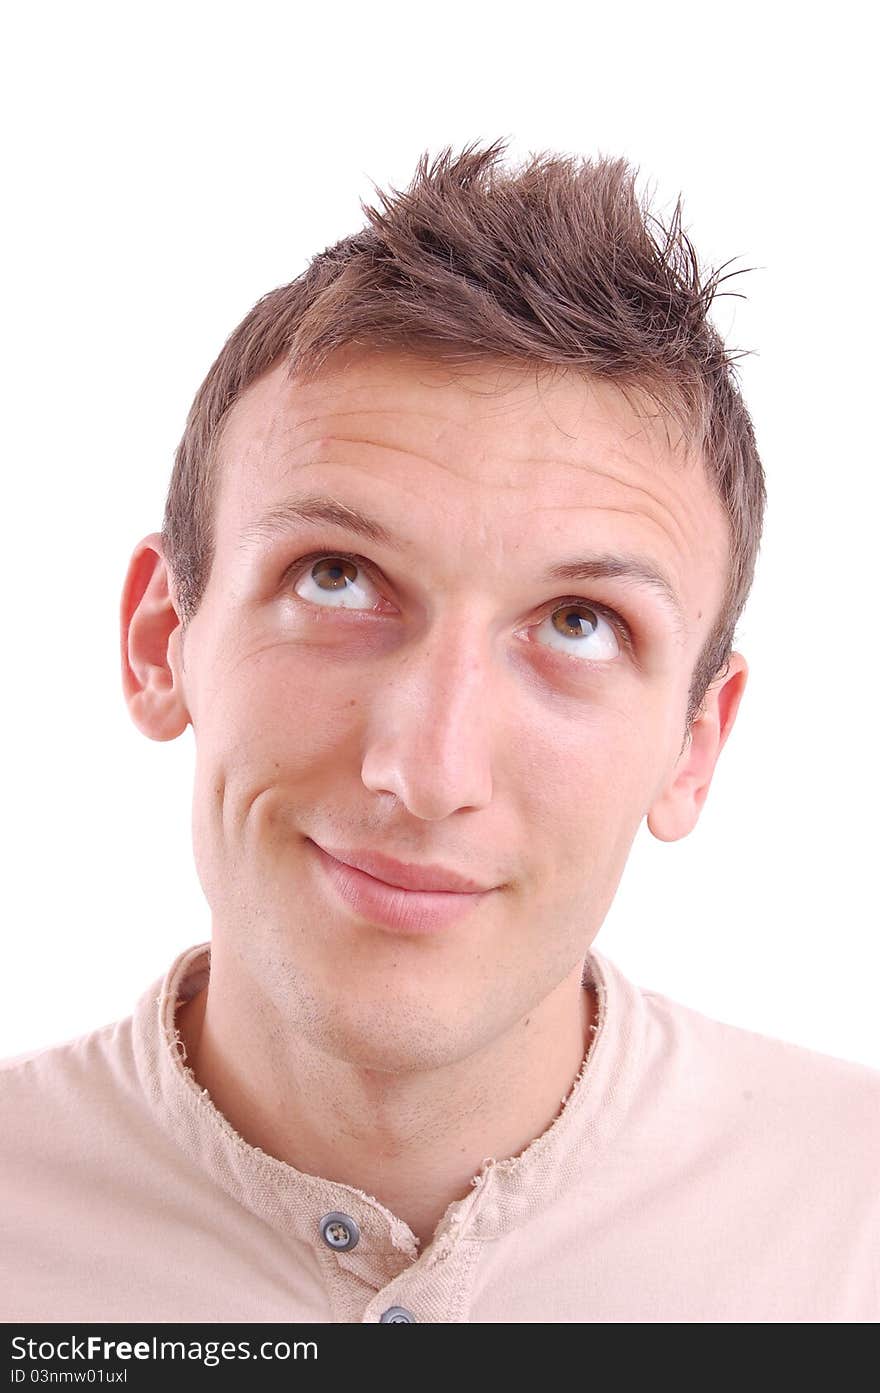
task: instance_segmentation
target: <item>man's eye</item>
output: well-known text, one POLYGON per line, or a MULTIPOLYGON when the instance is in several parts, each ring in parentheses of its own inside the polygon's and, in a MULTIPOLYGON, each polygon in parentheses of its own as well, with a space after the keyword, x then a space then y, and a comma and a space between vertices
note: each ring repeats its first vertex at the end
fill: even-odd
POLYGON ((619 656, 620 648, 614 626, 599 610, 587 602, 576 600, 557 605, 535 632, 546 634, 550 647, 571 655, 593 661, 609 661, 619 656))
MULTIPOLYGON (((593 662, 608 662, 619 656, 621 639, 625 647, 630 646, 623 619, 580 598, 559 602, 536 629, 536 633, 545 637, 552 649, 593 662)), ((306 558, 298 565, 309 567, 304 573, 299 572, 293 590, 302 598, 325 608, 376 609, 375 600, 370 601, 368 592, 364 603, 363 563, 357 558, 346 554, 323 554, 306 558)))
MULTIPOLYGON (((328 555, 317 558, 306 558, 304 564, 312 562, 306 574, 300 577, 294 588, 301 597, 324 607, 357 609, 365 607, 358 602, 363 593, 362 582, 356 580, 357 572, 363 569, 356 559, 347 555, 328 555), (307 593, 302 593, 299 586, 305 586, 307 593)), ((367 608, 375 607, 368 604, 367 608)))

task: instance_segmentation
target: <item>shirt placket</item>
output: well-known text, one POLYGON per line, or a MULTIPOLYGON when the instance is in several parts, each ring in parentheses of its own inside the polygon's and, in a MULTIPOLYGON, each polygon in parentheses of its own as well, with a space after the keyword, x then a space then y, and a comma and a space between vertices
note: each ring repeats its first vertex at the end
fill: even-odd
POLYGON ((434 1243, 420 1256, 410 1230, 393 1234, 386 1216, 369 1208, 336 1209, 325 1212, 319 1222, 320 1246, 315 1247, 325 1277, 334 1321, 348 1323, 414 1323, 467 1321, 473 1274, 480 1250, 480 1241, 466 1233, 467 1226, 460 1222, 471 1209, 472 1202, 459 1208, 444 1231, 441 1243, 434 1243))

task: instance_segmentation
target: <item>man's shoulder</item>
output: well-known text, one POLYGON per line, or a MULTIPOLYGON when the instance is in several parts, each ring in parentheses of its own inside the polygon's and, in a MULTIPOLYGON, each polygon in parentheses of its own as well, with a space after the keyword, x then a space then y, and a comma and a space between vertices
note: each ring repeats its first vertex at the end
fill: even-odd
POLYGON ((730 1117, 747 1131, 752 1127, 766 1137, 779 1130, 821 1147, 846 1151, 856 1139, 864 1156, 871 1155, 880 1167, 880 1070, 869 1065, 823 1052, 797 1042, 718 1019, 656 991, 642 990, 649 1021, 646 1043, 646 1064, 672 1079, 678 1096, 700 1106, 706 1116, 730 1117))
POLYGON ((132 1020, 130 1016, 103 1025, 51 1045, 35 1048, 0 1060, 0 1126, 3 1136, 3 1151, 14 1149, 14 1137, 44 1133, 50 1139, 67 1124, 80 1128, 88 1116, 112 1109, 122 1094, 131 1094, 136 1085, 136 1068, 132 1039, 132 1020))
POLYGON ((99 1041, 108 1033, 116 1031, 123 1022, 114 1021, 48 1044, 34 1047, 16 1054, 0 1058, 0 1079, 14 1081, 19 1074, 27 1075, 35 1064, 41 1072, 52 1072, 59 1066, 64 1067, 71 1057, 99 1041))
POLYGON ((133 1018, 129 1015, 48 1044, 32 1048, 16 1054, 0 1058, 0 1082, 14 1086, 17 1079, 50 1078, 61 1072, 79 1067, 84 1060, 93 1060, 105 1055, 108 1047, 117 1049, 124 1038, 129 1034, 133 1018))
POLYGON ((795 1041, 724 1020, 658 991, 642 988, 641 993, 651 1020, 668 1049, 698 1047, 714 1065, 733 1063, 744 1068, 762 1063, 774 1076, 777 1072, 788 1080, 796 1076, 811 1075, 834 1084, 849 1081, 856 1090, 863 1088, 870 1092, 880 1090, 880 1068, 822 1051, 795 1041))

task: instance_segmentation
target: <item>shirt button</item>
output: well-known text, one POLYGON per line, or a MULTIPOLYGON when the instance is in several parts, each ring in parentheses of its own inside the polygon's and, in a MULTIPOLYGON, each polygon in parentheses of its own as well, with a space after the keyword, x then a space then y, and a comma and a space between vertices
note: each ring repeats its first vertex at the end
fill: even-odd
POLYGON ((358 1226, 350 1216, 343 1212, 333 1211, 324 1216, 320 1222, 320 1230, 322 1238, 329 1248, 339 1251, 346 1251, 351 1249, 358 1243, 360 1235, 358 1226))
POLYGON ((385 1310, 380 1317, 380 1323, 417 1323, 413 1314, 405 1308, 400 1306, 392 1306, 385 1310))

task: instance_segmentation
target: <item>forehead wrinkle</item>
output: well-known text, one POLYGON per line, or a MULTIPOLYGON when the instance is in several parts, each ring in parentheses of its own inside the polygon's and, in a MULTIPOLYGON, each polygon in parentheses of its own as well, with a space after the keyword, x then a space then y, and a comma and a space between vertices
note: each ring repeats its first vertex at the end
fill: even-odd
MULTIPOLYGON (((346 416, 378 415, 390 418, 399 417, 414 417, 425 426, 425 430, 436 443, 446 437, 463 436, 467 444, 472 446, 476 435, 480 434, 480 444, 484 449, 491 439, 491 433, 476 431, 472 422, 455 420, 443 415, 424 412, 420 410, 402 411, 395 407, 385 411, 364 412, 360 410, 340 413, 329 413, 307 418, 300 422, 291 423, 286 430, 277 430, 276 434, 289 436, 295 439, 306 426, 321 422, 330 423, 334 418, 346 416)), ((384 443, 362 437, 343 436, 329 427, 301 442, 296 441, 296 448, 321 440, 370 445, 384 443)), ((505 456, 517 464, 547 464, 547 460, 525 454, 518 455, 512 454, 505 448, 505 456)), ((421 453, 406 446, 399 446, 413 454, 421 453)), ((567 462, 561 456, 556 462, 563 464, 567 462)), ((389 430, 386 434, 400 434, 389 430)), ((437 465, 442 461, 432 460, 437 465)))
MULTIPOLYGON (((386 410, 355 410, 340 412, 327 412, 288 424, 275 431, 276 436, 286 437, 292 450, 305 450, 312 445, 326 445, 329 449, 335 443, 393 450, 422 459, 438 468, 448 468, 445 461, 433 458, 411 444, 404 431, 404 441, 400 440, 401 432, 396 429, 395 417, 415 417, 426 429, 416 436, 421 447, 422 441, 420 436, 429 435, 433 444, 437 443, 443 435, 456 431, 467 435, 467 424, 452 421, 442 416, 435 416, 420 410, 404 411, 397 407, 386 410), (389 440, 345 436, 332 429, 332 421, 345 417, 360 417, 366 415, 379 415, 389 419, 389 429, 382 433, 397 440, 393 445, 389 440), (306 427, 320 422, 325 428, 303 440, 297 438, 306 427)), ((308 462, 324 462, 317 460, 308 462)))
MULTIPOLYGON (((442 462, 433 459, 420 451, 384 442, 348 437, 322 435, 300 443, 292 447, 294 451, 306 450, 310 445, 325 447, 328 454, 334 445, 341 444, 360 446, 370 449, 375 449, 403 455, 422 460, 428 464, 440 468, 445 467, 442 462)), ((345 463, 344 461, 331 458, 308 458, 301 462, 301 467, 324 464, 332 465, 345 463)), ((318 457, 325 452, 322 447, 314 452, 318 457)))
MULTIPOLYGON (((396 403, 387 407, 370 408, 365 406, 346 410, 325 410, 314 416, 297 419, 290 423, 292 430, 297 431, 300 427, 320 421, 351 416, 391 415, 406 416, 415 416, 421 419, 431 417, 431 413, 416 408, 408 409, 396 403)), ((438 421, 448 419, 441 416, 437 416, 438 421)))
MULTIPOLYGON (((401 401, 401 383, 383 381, 377 390, 387 389, 389 398, 387 405, 336 406, 332 399, 318 412, 296 418, 296 400, 279 403, 272 415, 271 435, 288 434, 294 437, 311 424, 355 417, 414 418, 439 433, 464 433, 470 441, 476 432, 491 439, 493 423, 501 414, 526 413, 519 436, 526 435, 529 444, 537 444, 536 437, 545 437, 548 421, 562 449, 553 451, 551 441, 542 438, 537 450, 528 455, 508 456, 517 466, 528 462, 545 463, 538 453, 557 463, 593 464, 591 452, 607 448, 601 438, 609 434, 625 444, 636 437, 648 435, 642 421, 633 429, 625 429, 630 424, 609 416, 599 400, 599 416, 596 424, 601 440, 585 440, 579 430, 573 435, 547 412, 546 398, 540 393, 537 402, 529 395, 512 399, 510 391, 500 393, 491 410, 487 410, 484 393, 468 393, 468 406, 481 401, 483 410, 454 411, 448 400, 442 413, 432 410, 434 384, 422 384, 427 392, 411 407, 401 401), (532 417, 536 404, 542 414, 538 422, 532 417), (580 457, 572 461, 573 446, 580 457)), ((337 395, 344 400, 345 392, 376 396, 376 382, 353 383, 344 382, 337 395)), ((590 404, 588 391, 578 402, 578 418, 582 419, 590 404)), ((323 383, 304 384, 305 389, 321 390, 323 383)), ((403 391, 410 385, 404 380, 403 391)))
MULTIPOLYGON (((332 457, 332 448, 335 444, 358 446, 368 449, 377 449, 412 457, 454 476, 466 485, 477 487, 485 486, 516 492, 526 492, 532 487, 541 470, 551 467, 568 467, 579 470, 587 469, 592 473, 609 479, 659 502, 650 489, 624 481, 612 472, 600 470, 589 460, 571 461, 561 457, 526 455, 507 455, 497 461, 502 467, 519 469, 531 465, 534 475, 518 480, 507 477, 496 481, 479 473, 475 477, 466 470, 455 470, 451 459, 469 455, 476 466, 496 458, 489 451, 487 442, 475 443, 473 435, 467 433, 467 426, 451 423, 467 436, 467 451, 447 450, 443 457, 435 457, 409 445, 396 445, 384 441, 338 435, 332 432, 323 432, 306 440, 291 442, 288 453, 276 456, 279 463, 301 453, 305 455, 294 467, 306 467, 323 464, 348 466, 355 462, 332 457), (306 453, 311 445, 316 447, 311 455, 306 453)), ((442 420, 443 427, 448 427, 450 422, 442 420)))
MULTIPOLYGON (((464 432, 474 430, 474 420, 471 414, 453 415, 448 412, 435 412, 420 404, 409 407, 403 404, 398 397, 393 397, 386 406, 359 406, 346 409, 339 409, 329 406, 316 414, 288 420, 289 430, 294 434, 309 424, 354 416, 359 417, 378 416, 408 418, 413 417, 424 423, 439 423, 445 430, 454 429, 464 432)), ((274 420, 281 420, 285 414, 283 406, 275 413, 274 420)))
MULTIPOLYGON (((520 482, 508 478, 492 479, 479 466, 495 459, 484 441, 475 441, 474 435, 461 426, 460 430, 466 436, 463 448, 456 448, 446 444, 442 456, 436 457, 409 444, 396 445, 381 441, 323 433, 292 445, 287 458, 295 469, 324 465, 346 467, 369 467, 365 460, 344 458, 344 452, 333 450, 334 445, 362 446, 364 450, 379 449, 418 460, 457 479, 469 489, 488 488, 525 491, 534 485, 534 477, 520 482), (470 468, 466 463, 460 470, 454 467, 456 460, 471 460, 470 468)), ((511 459, 498 457, 498 463, 503 469, 520 468, 526 461, 523 457, 511 459)), ((402 480, 396 480, 395 487, 402 488, 402 480)), ((546 467, 548 460, 537 462, 546 467)), ((431 443, 438 443, 436 437, 431 443)))
MULTIPOLYGON (((411 407, 403 405, 398 396, 391 396, 387 406, 360 406, 344 409, 338 409, 330 406, 315 415, 302 417, 289 422, 290 433, 295 434, 303 427, 317 422, 356 416, 416 417, 419 421, 438 423, 443 430, 464 432, 469 435, 479 428, 479 422, 489 422, 488 428, 483 434, 491 435, 491 425, 502 413, 508 415, 514 412, 529 415, 533 403, 529 400, 513 403, 500 402, 498 411, 456 413, 431 411, 423 402, 411 407)), ((572 436, 562 427, 551 421, 556 434, 562 436, 566 442, 581 440, 579 435, 572 436)), ((535 423, 527 420, 524 425, 532 424, 529 435, 533 436, 540 433, 535 423)), ((280 420, 285 412, 283 406, 273 415, 273 421, 280 420)), ((608 423, 602 423, 601 429, 608 430, 608 423)), ((530 456, 520 456, 521 461, 527 461, 530 456)), ((628 434, 623 438, 628 441, 633 436, 628 434)), ((619 428, 612 426, 616 433, 620 434, 619 428)), ((364 386, 363 391, 375 391, 364 386)))
MULTIPOLYGON (((619 473, 608 467, 603 468, 600 463, 594 463, 592 459, 586 460, 578 460, 567 458, 559 461, 573 469, 582 471, 585 467, 590 473, 609 480, 623 487, 646 494, 652 498, 656 497, 652 490, 646 486, 631 482, 619 473)), ((651 477, 661 477, 658 471, 650 471, 647 466, 636 461, 635 466, 644 472, 651 472, 651 477)), ((625 453, 624 458, 631 461, 632 457, 625 453)), ((603 453, 613 453, 613 450, 607 450, 603 453)))
MULTIPOLYGON (((589 466, 590 473, 611 481, 627 491, 641 495, 654 507, 646 509, 572 499, 573 506, 590 508, 597 507, 606 512, 620 513, 647 519, 665 531, 672 537, 679 550, 688 551, 688 539, 685 526, 678 516, 674 507, 670 506, 651 489, 645 486, 629 482, 613 472, 589 466), (653 514, 659 509, 671 524, 671 528, 665 528, 662 520, 653 514)), ((538 505, 535 511, 545 511, 558 512, 562 504, 538 505)))

